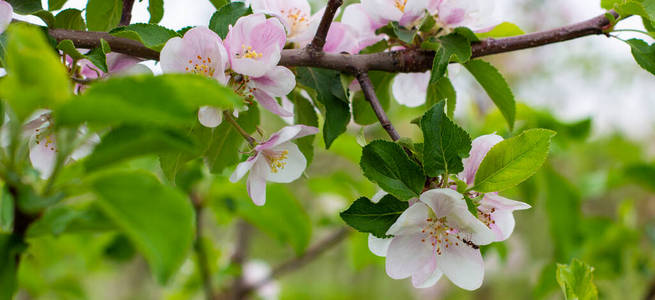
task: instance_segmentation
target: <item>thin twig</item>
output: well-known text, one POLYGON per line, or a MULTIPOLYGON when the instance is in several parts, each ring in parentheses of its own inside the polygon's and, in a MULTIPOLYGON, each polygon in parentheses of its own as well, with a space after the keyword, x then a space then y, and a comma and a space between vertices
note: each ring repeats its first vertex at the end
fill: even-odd
POLYGON ((312 246, 309 247, 305 253, 300 256, 291 259, 275 267, 268 277, 254 284, 244 287, 240 292, 241 297, 245 297, 250 293, 260 288, 269 282, 284 275, 300 268, 313 261, 328 250, 339 244, 352 232, 349 227, 342 227, 329 235, 312 246))
MULTIPOLYGON (((359 71, 379 70, 390 72, 423 72, 431 68, 434 56, 434 51, 416 50, 406 50, 354 55, 330 53, 325 53, 318 57, 311 55, 304 49, 287 49, 282 51, 282 56, 279 64, 288 67, 301 66, 325 68, 350 73, 355 73, 359 71)), ((610 26, 610 22, 604 14, 585 21, 555 29, 546 31, 498 39, 488 39, 472 44, 472 52, 474 58, 495 54, 516 51, 579 38, 584 36, 604 34, 603 30, 610 26)), ((159 52, 146 47, 137 41, 125 38, 119 38, 103 32, 94 32, 76 31, 61 29, 49 29, 49 34, 59 42, 68 39, 72 40, 76 47, 92 49, 100 46, 100 38, 104 39, 110 44, 112 51, 126 54, 147 59, 159 60, 159 52)), ((615 11, 610 11, 614 16, 618 16, 615 11)))
POLYGON ((343 4, 343 0, 329 0, 316 33, 311 43, 306 47, 310 55, 316 56, 317 53, 321 53, 326 42, 326 39, 333 20, 336 13, 339 7, 343 4))
MULTIPOLYGON (((243 220, 238 220, 236 227, 236 235, 237 235, 235 248, 230 260, 232 265, 237 265, 243 270, 243 265, 245 261, 247 256, 250 243, 251 229, 250 225, 243 220)), ((234 279, 232 285, 230 298, 235 299, 242 299, 243 297, 239 291, 243 290, 245 288, 245 284, 243 275, 243 271, 234 279)))
POLYGON ((133 7, 135 0, 123 0, 123 6, 121 18, 119 24, 119 25, 124 26, 126 26, 130 24, 131 20, 133 7))
POLYGON ((251 136, 238 124, 229 111, 224 111, 223 113, 224 117, 239 133, 250 145, 254 147, 256 144, 256 140, 251 136))
POLYGON ((388 118, 377 97, 375 92, 374 87, 367 73, 365 72, 361 72, 357 74, 357 79, 360 85, 366 99, 370 104, 374 111, 380 123, 385 130, 394 142, 401 138, 400 136, 388 118))
POLYGON ((197 257, 197 263, 200 275, 202 279, 205 294, 205 298, 208 300, 214 299, 214 291, 211 278, 211 274, 208 260, 208 256, 202 243, 203 229, 202 222, 203 224, 203 200, 196 194, 191 192, 190 198, 195 210, 196 232, 196 237, 194 245, 194 250, 197 257))

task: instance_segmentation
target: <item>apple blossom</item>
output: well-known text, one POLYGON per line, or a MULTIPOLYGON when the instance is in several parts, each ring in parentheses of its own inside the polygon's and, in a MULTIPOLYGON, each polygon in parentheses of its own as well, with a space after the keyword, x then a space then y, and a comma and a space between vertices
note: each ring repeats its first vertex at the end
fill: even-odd
POLYGON ((378 244, 377 253, 386 254, 386 272, 392 279, 403 279, 411 276, 413 285, 420 288, 428 287, 434 285, 443 274, 454 284, 464 289, 473 290, 481 286, 484 274, 483 260, 478 245, 485 245, 494 241, 494 234, 489 228, 469 212, 463 195, 451 189, 444 188, 429 190, 420 195, 419 201, 404 211, 385 234, 394 236, 388 244, 388 248, 384 252, 384 245, 378 244))
POLYGON ((318 133, 318 128, 304 125, 294 125, 285 127, 275 133, 266 141, 254 147, 254 155, 250 156, 247 160, 239 164, 230 178, 230 182, 235 182, 241 179, 246 173, 250 172, 247 181, 247 186, 248 194, 256 205, 264 205, 266 200, 266 181, 282 183, 289 183, 299 178, 306 168, 307 162, 304 156, 296 145, 289 141, 306 136, 318 133))
POLYGON ((438 13, 438 21, 443 27, 454 28, 460 26, 465 26, 474 30, 489 26, 493 22, 491 17, 494 5, 494 1, 482 0, 468 0, 464 1, 456 0, 431 0, 429 6, 430 13, 438 13))
POLYGON ((370 16, 363 7, 361 3, 356 3, 346 7, 342 16, 341 23, 350 26, 354 31, 358 45, 356 53, 367 47, 385 38, 384 35, 376 35, 375 30, 385 25, 384 21, 370 16))
POLYGON ((392 85, 392 94, 398 103, 410 107, 416 107, 425 103, 430 76, 430 70, 423 73, 401 73, 395 76, 392 85))
POLYGON ((363 7, 371 18, 383 20, 386 23, 390 21, 398 21, 400 25, 410 27, 424 15, 425 11, 428 7, 428 0, 362 0, 361 3, 363 7))
POLYGON ((317 18, 311 15, 311 7, 307 0, 250 0, 246 2, 251 6, 254 13, 262 13, 271 15, 279 19, 286 29, 287 40, 294 42, 310 28, 313 20, 320 20, 320 17, 317 18))
MULTIPOLYGON (((478 218, 490 228, 496 236, 495 241, 502 241, 507 239, 513 231, 515 225, 515 221, 512 213, 516 210, 522 210, 529 209, 531 206, 525 203, 508 199, 499 195, 495 192, 493 193, 486 193, 479 203, 478 210, 478 218)), ((476 173, 482 161, 490 149, 496 144, 504 139, 496 134, 490 134, 478 137, 473 140, 469 157, 463 160, 464 170, 457 176, 462 180, 469 185, 473 185, 476 173)))
POLYGON ((7 2, 2 0, 0 0, 0 33, 4 32, 11 22, 12 18, 13 10, 12 6, 7 2))

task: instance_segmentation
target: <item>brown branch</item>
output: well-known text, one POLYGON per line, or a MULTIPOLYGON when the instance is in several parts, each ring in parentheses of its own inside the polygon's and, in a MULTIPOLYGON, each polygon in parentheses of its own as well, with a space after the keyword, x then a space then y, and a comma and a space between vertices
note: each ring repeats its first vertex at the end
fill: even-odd
POLYGON ((400 136, 388 118, 377 97, 375 92, 374 87, 367 73, 365 72, 361 72, 357 74, 357 79, 359 83, 364 94, 366 100, 369 102, 375 113, 377 118, 382 126, 389 135, 393 141, 397 141, 400 137, 400 136))
MULTIPOLYGON (((407 50, 354 55, 344 54, 324 53, 319 58, 303 49, 288 49, 283 51, 279 64, 290 67, 299 66, 325 68, 350 73, 361 71, 378 70, 390 72, 422 72, 430 69, 435 52, 422 50, 407 50)), ((603 30, 611 24, 604 14, 586 21, 546 31, 498 39, 488 39, 472 44, 473 58, 536 47, 569 40, 591 35, 603 34, 603 30)), ((79 48, 94 48, 100 45, 100 38, 104 39, 110 44, 112 51, 148 59, 159 60, 159 52, 148 48, 134 40, 123 38, 115 37, 107 33, 75 31, 60 29, 49 29, 49 33, 58 41, 69 39, 79 48)), ((616 12, 610 11, 615 16, 619 16, 616 12)))
POLYGON ((300 256, 289 260, 279 265, 272 270, 270 276, 259 282, 245 287, 240 291, 239 295, 243 298, 252 292, 263 286, 269 282, 288 273, 300 268, 311 262, 328 250, 342 242, 352 231, 347 227, 342 227, 325 238, 307 249, 305 253, 300 256))
POLYGON ((123 5, 121 18, 119 24, 121 26, 126 26, 130 24, 131 20, 133 7, 135 0, 123 0, 123 5))
POLYGON ((343 0, 329 0, 316 33, 311 43, 307 46, 308 54, 316 57, 318 53, 322 53, 323 48, 326 42, 327 35, 335 15, 339 7, 343 4, 343 0))

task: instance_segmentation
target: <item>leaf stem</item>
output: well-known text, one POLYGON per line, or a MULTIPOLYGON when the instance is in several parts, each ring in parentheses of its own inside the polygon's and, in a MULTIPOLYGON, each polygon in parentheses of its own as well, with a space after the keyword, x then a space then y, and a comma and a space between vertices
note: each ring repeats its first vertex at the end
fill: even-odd
POLYGON ((226 111, 223 112, 224 117, 237 131, 252 147, 256 146, 257 143, 255 139, 246 132, 236 121, 232 116, 230 112, 226 110, 226 111))

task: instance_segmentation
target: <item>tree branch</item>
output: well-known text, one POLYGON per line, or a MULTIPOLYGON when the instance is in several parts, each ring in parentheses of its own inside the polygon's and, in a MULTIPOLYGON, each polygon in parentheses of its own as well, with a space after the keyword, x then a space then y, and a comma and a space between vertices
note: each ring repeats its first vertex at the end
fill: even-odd
POLYGON ((311 43, 307 47, 308 52, 310 55, 317 56, 318 53, 322 53, 331 24, 338 9, 343 3, 343 0, 329 0, 316 33, 311 43))
POLYGON ((400 136, 388 118, 377 97, 375 92, 374 87, 367 73, 365 72, 361 72, 357 74, 357 79, 359 83, 364 94, 365 98, 370 104, 374 111, 379 122, 385 130, 389 135, 393 141, 397 141, 400 137, 400 136))
POLYGON ((197 256, 199 273, 202 279, 205 295, 205 299, 210 300, 214 299, 214 291, 211 279, 211 273, 209 267, 208 257, 202 242, 202 237, 203 233, 202 226, 203 220, 202 216, 203 210, 203 200, 194 193, 191 193, 191 201, 195 210, 196 236, 194 244, 194 250, 197 256))
MULTIPOLYGON (((434 51, 416 50, 406 50, 355 55, 326 53, 318 57, 303 49, 283 49, 280 65, 291 67, 300 66, 324 68, 350 73, 356 73, 362 71, 377 70, 391 72, 423 72, 430 69, 434 56, 434 51)), ((487 39, 472 44, 473 58, 537 47, 591 35, 603 34, 603 30, 611 24, 604 14, 586 21, 546 31, 498 39, 487 39)), ((91 49, 100 46, 100 38, 104 39, 110 44, 112 51, 148 59, 159 60, 159 53, 134 40, 116 37, 104 32, 89 32, 58 29, 49 29, 49 34, 58 41, 69 39, 73 41, 76 47, 91 49)), ((615 16, 619 16, 616 12, 610 11, 615 16)))
POLYGON ((130 24, 131 20, 133 7, 135 0, 123 0, 123 6, 121 18, 119 24, 121 26, 126 26, 130 24))
POLYGON ((351 232, 350 228, 342 227, 325 238, 307 249, 307 251, 299 257, 293 258, 279 265, 272 270, 270 276, 259 282, 245 287, 241 290, 239 294, 242 298, 273 280, 286 274, 302 267, 314 260, 328 250, 342 242, 351 232))
MULTIPOLYGON (((237 223, 236 234, 237 234, 236 245, 235 249, 232 255, 230 260, 232 265, 238 265, 243 271, 243 265, 246 259, 249 246, 250 242, 250 238, 251 230, 250 225, 243 220, 239 220, 237 223)), ((230 299, 243 299, 244 297, 240 293, 245 287, 244 279, 242 271, 234 280, 232 284, 230 299)))

